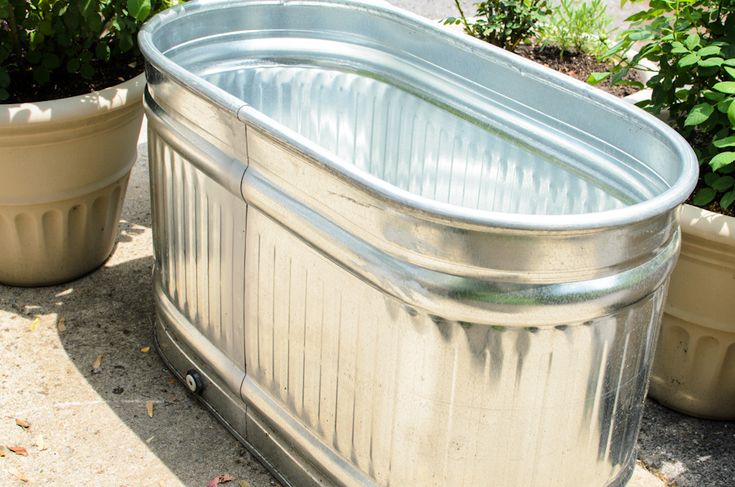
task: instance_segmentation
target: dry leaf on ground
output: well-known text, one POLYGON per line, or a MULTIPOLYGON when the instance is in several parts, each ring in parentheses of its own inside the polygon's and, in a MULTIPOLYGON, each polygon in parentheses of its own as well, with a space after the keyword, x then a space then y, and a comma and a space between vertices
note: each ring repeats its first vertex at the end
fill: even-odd
POLYGON ((93 374, 97 374, 101 372, 101 368, 103 356, 98 354, 92 366, 92 372, 93 374))
POLYGON ((65 319, 62 317, 60 317, 57 322, 57 329, 60 333, 61 332, 65 331, 65 319))
POLYGON ((168 381, 167 379, 168 384, 173 385, 177 384, 175 383, 177 382, 175 377, 173 376, 169 376, 168 381))
POLYGON ((43 435, 39 434, 40 435, 36 436, 34 445, 36 446, 39 451, 40 451, 46 450, 45 440, 43 435))
POLYGON ((13 473, 17 480, 24 482, 28 482, 29 480, 26 474, 20 470, 18 469, 14 469, 12 473, 13 473))
POLYGON ((208 482, 206 487, 216 487, 222 483, 226 483, 236 479, 234 477, 228 474, 222 474, 215 477, 208 482))
POLYGON ((32 332, 36 330, 40 324, 41 322, 41 320, 40 316, 36 316, 29 326, 29 330, 32 332))
POLYGON ((16 418, 15 421, 16 425, 22 428, 27 430, 28 429, 31 427, 31 424, 26 420, 18 418, 16 418))
POLYGON ((153 416, 153 412, 154 408, 153 401, 149 400, 146 403, 146 408, 148 416, 152 418, 153 416))
POLYGON ((151 348, 150 346, 145 346, 140 348, 140 352, 145 353, 149 353, 151 348))
POLYGON ((251 487, 251 486, 249 482, 245 480, 239 480, 239 487, 251 487))
POLYGON ((27 449, 21 446, 8 446, 8 449, 17 455, 24 456, 28 456, 28 454, 27 449))

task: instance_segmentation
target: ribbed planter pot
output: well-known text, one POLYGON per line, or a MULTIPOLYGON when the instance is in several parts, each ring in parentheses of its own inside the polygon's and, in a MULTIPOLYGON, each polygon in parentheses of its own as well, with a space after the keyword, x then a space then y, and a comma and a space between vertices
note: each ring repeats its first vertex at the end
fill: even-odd
POLYGON ((117 227, 129 175, 136 158, 136 144, 142 120, 142 96, 146 79, 141 75, 119 85, 97 92, 69 98, 35 103, 0 104, 0 220, 0 283, 23 286, 50 285, 74 279, 100 266, 111 254, 117 235, 117 227))
POLYGON ((680 257, 672 276, 648 393, 663 405, 687 414, 712 419, 735 419, 735 218, 711 212, 685 204, 681 213, 682 245, 680 257))
MULTIPOLYGON (((649 395, 667 407, 689 415, 712 419, 735 420, 735 218, 712 212, 690 205, 683 205, 681 215, 682 248, 678 262, 672 274, 649 386, 649 395)), ((624 98, 632 104, 650 97, 651 90, 643 90, 624 98)))

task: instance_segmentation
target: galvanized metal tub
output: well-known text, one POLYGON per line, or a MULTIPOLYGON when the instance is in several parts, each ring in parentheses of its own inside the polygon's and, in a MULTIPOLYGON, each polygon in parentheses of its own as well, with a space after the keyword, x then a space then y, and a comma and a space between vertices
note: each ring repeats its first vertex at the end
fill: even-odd
POLYGON ((288 485, 473 486, 567 486, 624 485, 633 470, 636 439, 668 276, 679 250, 678 207, 694 186, 697 170, 694 154, 681 138, 657 120, 601 92, 522 59, 386 5, 345 0, 255 1, 188 3, 156 17, 141 30, 140 45, 148 61, 147 107, 155 253, 156 334, 161 355, 228 427, 288 485))

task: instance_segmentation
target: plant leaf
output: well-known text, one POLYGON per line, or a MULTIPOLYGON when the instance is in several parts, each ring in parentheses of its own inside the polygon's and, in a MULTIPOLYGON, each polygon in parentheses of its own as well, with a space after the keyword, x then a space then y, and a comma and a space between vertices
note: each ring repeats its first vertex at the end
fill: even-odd
POLYGON ((707 121, 714 111, 714 106, 708 103, 702 103, 693 107, 689 113, 685 121, 684 126, 694 126, 699 125, 707 121))
POLYGON ((710 173, 706 173, 703 177, 703 179, 706 185, 710 187, 718 180, 720 176, 712 172, 708 172, 710 173))
POLYGON ((95 8, 95 4, 94 0, 81 0, 78 5, 79 11, 85 18, 89 17, 96 14, 95 8))
POLYGON ((81 76, 85 79, 91 79, 94 75, 95 71, 94 69, 91 65, 87 63, 82 63, 84 64, 81 64, 80 72, 81 76))
POLYGON ((710 186, 714 189, 719 192, 723 192, 733 187, 735 180, 732 176, 721 176, 710 186))
POLYGON ((705 57, 715 55, 720 53, 722 49, 718 46, 711 45, 709 46, 704 47, 698 51, 697 52, 700 56, 701 57, 705 57))
POLYGON ((716 104, 717 110, 726 115, 730 107, 735 99, 735 97, 726 97, 720 101, 716 104))
POLYGON ((654 38, 654 34, 650 31, 641 29, 631 32, 627 36, 627 38, 634 41, 640 41, 654 38))
POLYGON ((81 63, 79 59, 74 58, 72 59, 71 59, 67 62, 66 67, 67 71, 71 73, 76 73, 80 70, 81 66, 81 63))
POLYGON ((713 145, 718 148, 730 147, 734 147, 735 145, 735 135, 731 135, 724 138, 716 139, 713 141, 713 145))
POLYGON ((677 64, 680 67, 687 67, 695 64, 699 62, 700 58, 697 54, 690 54, 680 59, 677 64))
POLYGON ((691 202, 696 206, 702 207, 711 203, 714 199, 716 195, 716 191, 714 189, 707 187, 702 188, 697 192, 691 202))
POLYGON ((720 205, 723 209, 727 210, 734 202, 735 204, 735 190, 731 191, 730 191, 724 195, 723 196, 720 201, 720 205))
POLYGON ((713 89, 719 91, 723 93, 731 94, 735 94, 735 81, 728 81, 716 83, 713 87, 713 89))
POLYGON ((601 82, 606 79, 610 76, 610 72, 592 72, 588 77, 586 81, 587 83, 591 85, 595 85, 601 82))
POLYGON ((709 90, 706 90, 702 93, 704 97, 705 98, 712 101, 718 102, 724 99, 725 99, 726 95, 709 90))
POLYGON ((700 36, 695 33, 691 34, 690 34, 684 42, 685 46, 689 48, 689 49, 693 49, 700 44, 700 36))
POLYGON ((726 66, 724 69, 728 74, 731 78, 735 79, 735 68, 729 67, 726 66))
POLYGON ((106 43, 98 43, 95 49, 96 56, 101 60, 106 62, 110 60, 111 51, 109 47, 106 43))
POLYGON ((5 47, 0 45, 0 63, 6 59, 10 56, 11 52, 8 48, 5 47))
POLYGON ((133 17, 140 22, 142 22, 146 20, 150 14, 151 10, 151 0, 127 0, 127 9, 129 14, 133 17))
POLYGON ((61 64, 60 59, 56 54, 52 53, 44 53, 42 57, 42 65, 48 69, 51 70, 58 68, 61 64))
POLYGON ((726 151, 718 154, 711 159, 709 163, 710 167, 715 171, 723 167, 728 165, 734 161, 735 161, 735 152, 730 151, 726 151))
POLYGON ((732 100, 727 111, 727 115, 729 120, 732 127, 735 128, 735 100, 732 100))
POLYGON ((719 57, 712 57, 698 61, 698 65, 702 67, 712 67, 721 66, 724 60, 723 58, 719 57))

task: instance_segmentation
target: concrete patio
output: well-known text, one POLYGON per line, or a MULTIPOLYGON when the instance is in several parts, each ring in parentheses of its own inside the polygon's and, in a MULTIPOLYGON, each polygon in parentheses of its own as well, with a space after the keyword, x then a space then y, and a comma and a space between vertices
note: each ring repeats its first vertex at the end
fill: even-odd
MULTIPOLYGON (((31 289, 0 286, 0 485, 186 486, 204 486, 212 479, 225 473, 234 479, 226 485, 261 487, 279 485, 262 465, 225 430, 168 371, 153 348, 151 271, 153 264, 145 130, 138 143, 139 158, 133 170, 120 225, 119 243, 105 266, 81 279, 64 285, 31 289), (18 454, 8 448, 18 446, 26 449, 18 454)), ((680 415, 648 399, 639 441, 639 463, 629 487, 735 485, 735 423, 699 420, 680 415)), ((453 1, 422 2, 405 0, 392 2, 427 16, 438 17, 452 12, 453 1)))

